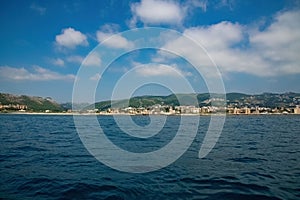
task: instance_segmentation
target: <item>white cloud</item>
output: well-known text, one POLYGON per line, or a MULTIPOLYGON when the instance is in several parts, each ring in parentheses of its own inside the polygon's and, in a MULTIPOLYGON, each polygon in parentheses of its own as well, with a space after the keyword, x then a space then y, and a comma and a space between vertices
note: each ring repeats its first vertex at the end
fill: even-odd
POLYGON ((46 12, 46 8, 43 7, 35 4, 33 4, 35 3, 31 4, 30 9, 31 9, 37 12, 41 15, 44 15, 46 12))
POLYGON ((85 66, 99 66, 101 65, 101 61, 100 54, 99 56, 96 52, 92 52, 94 53, 89 54, 85 60, 83 61, 82 65, 85 66))
POLYGON ((97 41, 100 43, 103 42, 102 44, 109 47, 113 48, 122 49, 129 49, 134 47, 134 43, 131 41, 130 41, 124 37, 119 34, 117 34, 119 27, 118 25, 114 24, 107 24, 103 26, 96 32, 97 41))
POLYGON ((0 69, 0 77, 5 80, 25 81, 27 80, 34 81, 42 81, 61 80, 74 80, 75 76, 72 74, 63 75, 53 71, 37 66, 33 66, 33 69, 30 71, 24 68, 17 68, 6 66, 1 66, 0 69))
POLYGON ((60 58, 55 58, 57 59, 52 59, 52 63, 57 66, 64 66, 65 65, 64 60, 63 60, 60 58))
POLYGON ((102 76, 98 73, 96 73, 96 74, 90 77, 89 79, 93 81, 99 81, 101 77, 102 76))
POLYGON ((185 7, 185 9, 190 10, 188 11, 193 12, 195 8, 201 8, 202 11, 206 12, 208 5, 208 0, 187 0, 184 5, 185 7))
POLYGON ((101 31, 107 33, 115 33, 119 32, 120 26, 117 24, 112 23, 109 23, 102 25, 100 28, 101 31))
POLYGON ((231 10, 233 10, 235 6, 236 3, 235 0, 222 0, 218 2, 215 6, 216 9, 218 9, 223 7, 227 7, 231 10))
POLYGON ((219 48, 217 49, 223 48, 221 49, 226 48, 234 45, 240 43, 243 38, 243 28, 242 26, 238 24, 234 24, 230 22, 222 22, 214 25, 201 27, 193 28, 192 28, 185 30, 184 34, 194 39, 205 47, 212 48, 219 48))
POLYGON ((73 56, 69 56, 66 58, 67 62, 74 63, 76 63, 81 64, 84 59, 84 58, 78 55, 71 55, 73 56))
POLYGON ((79 45, 82 46, 87 46, 88 44, 87 37, 79 31, 74 30, 76 29, 70 28, 65 28, 67 29, 63 29, 61 34, 56 36, 56 42, 59 46, 68 48, 72 49, 79 45))
POLYGON ((132 14, 132 18, 128 22, 129 28, 135 28, 137 23, 140 21, 145 25, 175 25, 181 27, 183 23, 185 18, 189 15, 199 11, 198 7, 204 12, 206 12, 208 4, 208 0, 187 0, 182 2, 173 0, 141 0, 141 2, 130 4, 132 14))
MULTIPOLYGON (((258 76, 274 76, 286 74, 300 73, 300 58, 298 55, 300 51, 300 27, 297 19, 300 19, 300 11, 289 11, 280 13, 275 17, 273 22, 268 27, 260 31, 258 26, 254 31, 253 26, 249 26, 228 22, 222 22, 214 25, 189 28, 184 31, 184 34, 190 37, 194 40, 203 45, 211 57, 223 73, 241 72, 258 76)), ((204 66, 208 69, 212 64, 205 52, 200 52, 192 45, 186 43, 183 37, 167 42, 162 48, 173 49, 180 53, 184 57, 189 58, 200 65, 204 66)))
POLYGON ((117 66, 119 67, 110 67, 109 66, 108 71, 115 73, 123 73, 121 74, 128 72, 129 70, 129 68, 127 67, 121 66, 117 66))
POLYGON ((164 63, 174 59, 178 58, 178 55, 171 53, 173 52, 169 52, 162 50, 157 50, 157 53, 151 57, 151 61, 157 63, 164 63))
POLYGON ((175 65, 169 65, 161 64, 149 63, 151 64, 147 64, 141 65, 135 69, 136 73, 141 76, 147 77, 154 76, 168 76, 177 77, 181 75, 183 76, 186 75, 191 75, 188 73, 183 72, 175 65))
POLYGON ((97 38, 98 42, 103 42, 103 45, 113 48, 117 48, 118 49, 120 48, 125 49, 129 49, 133 47, 135 47, 134 46, 133 42, 130 41, 120 35, 116 34, 109 33, 105 33, 100 31, 97 31, 97 38))
POLYGON ((292 11, 280 13, 276 16, 275 21, 268 27, 262 31, 256 31, 250 35, 250 41, 253 47, 253 49, 257 51, 264 60, 272 65, 272 71, 277 74, 284 73, 300 73, 300 59, 299 55, 300 49, 300 28, 299 24, 300 14, 300 10, 296 11, 292 11))
POLYGON ((184 11, 181 6, 177 3, 172 1, 160 0, 143 0, 139 3, 135 3, 131 4, 131 9, 133 16, 131 23, 133 25, 135 24, 137 20, 141 20, 144 24, 179 24, 181 23, 183 19, 185 14, 184 11))

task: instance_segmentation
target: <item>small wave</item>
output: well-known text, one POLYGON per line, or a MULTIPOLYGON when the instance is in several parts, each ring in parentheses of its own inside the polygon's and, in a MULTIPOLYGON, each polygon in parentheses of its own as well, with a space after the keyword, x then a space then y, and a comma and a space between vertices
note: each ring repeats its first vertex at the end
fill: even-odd
POLYGON ((34 178, 29 181, 24 182, 24 183, 17 187, 18 191, 22 193, 26 193, 29 197, 46 196, 53 197, 56 195, 60 195, 56 193, 61 189, 61 186, 60 181, 54 179, 42 178, 34 178))
POLYGON ((26 146, 17 147, 16 149, 18 150, 27 151, 45 151, 47 150, 43 148, 30 146, 26 145, 26 146))
POLYGON ((100 185, 100 186, 92 184, 80 183, 72 183, 74 184, 69 184, 65 185, 66 189, 62 192, 61 197, 63 199, 124 199, 122 196, 122 192, 117 186, 111 185, 100 185))
POLYGON ((243 197, 250 199, 256 199, 256 197, 259 199, 273 199, 268 196, 270 193, 270 188, 266 186, 255 184, 249 184, 243 183, 235 177, 227 176, 220 178, 216 179, 212 179, 196 180, 192 178, 186 178, 180 179, 180 182, 187 187, 196 194, 201 194, 205 189, 209 195, 209 199, 244 199, 243 197), (220 193, 214 193, 216 192, 222 192, 220 193), (248 195, 242 195, 246 193, 248 195), (221 195, 225 195, 224 197, 221 195))
POLYGON ((244 175, 248 176, 249 175, 255 177, 259 177, 271 179, 277 179, 275 177, 269 174, 264 174, 256 172, 249 172, 241 174, 244 176, 244 175))
POLYGON ((228 177, 224 177, 221 179, 212 179, 196 180, 192 178, 183 178, 179 181, 190 184, 191 183, 195 183, 198 185, 210 185, 211 187, 230 188, 228 187, 237 188, 245 188, 252 189, 258 191, 268 191, 269 189, 268 187, 254 184, 247 184, 236 181, 238 179, 230 176, 228 177))
POLYGON ((227 160, 230 161, 242 163, 254 163, 264 161, 266 161, 266 159, 257 158, 245 157, 242 157, 238 158, 231 158, 227 160))
POLYGON ((220 192, 218 193, 210 195, 208 198, 205 199, 210 200, 220 199, 225 200, 231 200, 235 199, 240 200, 251 200, 255 199, 260 200, 280 200, 279 198, 271 196, 256 194, 245 194, 230 192, 220 192))

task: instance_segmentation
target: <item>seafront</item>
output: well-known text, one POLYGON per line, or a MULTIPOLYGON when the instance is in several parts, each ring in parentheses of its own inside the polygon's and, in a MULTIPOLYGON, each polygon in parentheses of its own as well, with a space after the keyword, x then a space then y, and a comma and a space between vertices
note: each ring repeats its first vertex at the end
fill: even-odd
POLYGON ((226 113, 222 112, 212 113, 176 113, 172 114, 168 113, 145 114, 135 113, 137 114, 129 113, 119 113, 99 112, 0 112, 0 114, 5 115, 9 114, 18 115, 52 115, 71 116, 75 115, 88 116, 136 116, 162 116, 160 115, 167 116, 211 116, 211 115, 215 116, 219 115, 222 116, 226 115, 235 116, 241 115, 245 116, 266 115, 299 115, 300 117, 300 113, 226 113))

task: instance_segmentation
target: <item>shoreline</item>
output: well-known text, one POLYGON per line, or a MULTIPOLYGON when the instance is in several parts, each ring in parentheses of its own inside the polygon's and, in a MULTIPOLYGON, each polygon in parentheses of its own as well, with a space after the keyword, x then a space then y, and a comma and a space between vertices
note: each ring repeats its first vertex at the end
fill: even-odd
POLYGON ((249 116, 268 115, 300 115, 300 114, 294 113, 262 113, 256 114, 258 113, 248 114, 242 113, 238 114, 226 113, 213 113, 193 114, 149 114, 145 115, 141 114, 118 113, 83 113, 75 112, 71 113, 63 112, 51 112, 47 113, 43 112, 9 112, 3 113, 5 112, 0 112, 1 115, 10 115, 8 114, 17 115, 53 115, 70 116, 74 116, 72 115, 79 116, 249 116))

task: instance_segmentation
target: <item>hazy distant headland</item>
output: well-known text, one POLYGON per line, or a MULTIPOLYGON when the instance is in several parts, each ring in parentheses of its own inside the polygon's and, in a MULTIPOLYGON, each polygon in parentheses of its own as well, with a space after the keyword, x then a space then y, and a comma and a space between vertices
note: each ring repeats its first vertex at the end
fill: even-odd
POLYGON ((58 103, 50 97, 38 97, 23 95, 16 95, 4 93, 0 93, 0 113, 61 113, 78 114, 82 113, 97 114, 128 114, 132 115, 137 114, 164 114, 168 115, 173 114, 212 114, 217 113, 240 114, 287 114, 291 113, 300 114, 300 93, 289 92, 280 94, 274 93, 265 93, 252 95, 241 93, 227 93, 225 100, 224 95, 204 93, 196 94, 173 94, 166 96, 141 96, 133 97, 129 99, 109 101, 102 101, 90 105, 86 103, 73 105, 76 109, 72 111, 72 103, 58 103))

